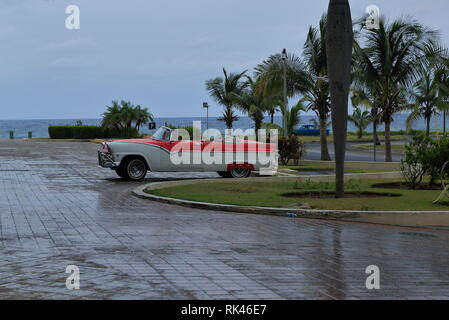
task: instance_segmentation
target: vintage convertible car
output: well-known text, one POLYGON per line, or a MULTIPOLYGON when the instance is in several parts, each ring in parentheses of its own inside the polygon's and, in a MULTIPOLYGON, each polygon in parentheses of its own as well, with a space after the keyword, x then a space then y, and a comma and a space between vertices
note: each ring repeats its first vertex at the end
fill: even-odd
POLYGON ((101 167, 113 169, 122 179, 139 181, 146 177, 147 171, 160 172, 216 172, 224 178, 245 178, 250 176, 251 172, 257 172, 261 175, 275 175, 278 168, 278 154, 277 145, 239 139, 235 137, 226 137, 211 141, 181 140, 174 138, 172 129, 165 127, 160 127, 150 139, 139 139, 119 140, 103 143, 101 150, 98 150, 98 160, 101 167))

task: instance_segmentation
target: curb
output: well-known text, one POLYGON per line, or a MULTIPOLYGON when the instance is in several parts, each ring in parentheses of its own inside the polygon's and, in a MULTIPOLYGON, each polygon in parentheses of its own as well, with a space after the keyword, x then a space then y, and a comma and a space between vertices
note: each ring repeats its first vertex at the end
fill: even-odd
MULTIPOLYGON (((217 211, 265 215, 294 217, 312 219, 339 220, 343 221, 364 222, 387 225, 414 227, 422 227, 434 229, 443 229, 447 230, 449 227, 449 211, 362 211, 324 210, 292 208, 275 208, 251 206, 244 206, 201 202, 164 197, 149 194, 143 191, 148 190, 162 189, 173 186, 180 185, 203 183, 216 183, 218 179, 199 179, 191 180, 160 182, 152 183, 140 186, 133 190, 132 194, 140 198, 181 206, 217 211), (419 221, 411 224, 407 217, 416 219, 419 221), (385 222, 386 219, 391 222, 385 222), (435 220, 438 222, 436 225, 435 220)), ((299 178, 285 177, 280 178, 249 178, 244 181, 253 180, 259 181, 264 180, 296 180, 299 178)), ((324 176, 316 176, 321 178, 324 176)))
MULTIPOLYGON (((304 209, 290 208, 271 208, 267 207, 245 206, 201 202, 165 197, 158 196, 146 193, 144 190, 149 190, 161 189, 172 186, 172 184, 168 185, 164 182, 160 182, 158 183, 151 183, 135 188, 132 192, 132 194, 140 198, 176 205, 194 208, 204 209, 216 211, 222 211, 238 213, 245 213, 265 215, 286 216, 290 213, 295 213, 297 217, 310 218, 333 219, 356 217, 357 212, 345 212, 304 209)), ((181 181, 176 185, 191 184, 198 181, 189 180, 181 181)), ((202 180, 203 184, 204 183, 209 181, 202 180)))

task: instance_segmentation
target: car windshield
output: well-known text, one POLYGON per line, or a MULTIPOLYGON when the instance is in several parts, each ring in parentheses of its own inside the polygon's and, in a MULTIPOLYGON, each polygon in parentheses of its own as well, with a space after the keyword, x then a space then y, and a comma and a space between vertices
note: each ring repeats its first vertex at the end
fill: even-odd
POLYGON ((161 127, 153 134, 152 139, 158 140, 161 141, 168 141, 170 140, 171 130, 165 127, 161 127))

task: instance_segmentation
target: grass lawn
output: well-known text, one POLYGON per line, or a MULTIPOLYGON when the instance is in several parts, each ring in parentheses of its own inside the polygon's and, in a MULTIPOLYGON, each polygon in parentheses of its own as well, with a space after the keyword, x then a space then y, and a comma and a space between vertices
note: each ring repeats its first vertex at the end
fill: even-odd
POLYGON ((418 190, 396 189, 373 187, 373 184, 397 182, 397 180, 386 179, 382 180, 367 180, 363 181, 357 180, 348 181, 347 191, 354 193, 354 197, 341 199, 308 197, 308 194, 314 191, 319 192, 332 192, 334 183, 310 183, 288 182, 257 182, 233 181, 224 179, 216 183, 202 183, 176 186, 164 189, 154 190, 148 192, 155 195, 204 202, 250 206, 273 207, 298 207, 306 203, 316 209, 356 210, 369 211, 373 210, 396 211, 449 211, 449 200, 439 204, 432 203, 440 194, 441 190, 418 190), (286 197, 290 193, 307 193, 305 198, 286 197), (366 192, 380 193, 380 196, 373 197, 360 195, 366 192), (397 197, 387 196, 394 193, 397 197))
MULTIPOLYGON (((386 172, 390 172, 399 171, 399 163, 387 163, 381 162, 377 163, 367 162, 345 162, 346 173, 367 173, 386 172)), ((335 164, 333 161, 329 162, 321 161, 307 161, 305 160, 300 162, 299 166, 280 166, 280 169, 290 169, 298 171, 298 173, 309 171, 314 171, 318 172, 323 171, 335 171, 335 164)))

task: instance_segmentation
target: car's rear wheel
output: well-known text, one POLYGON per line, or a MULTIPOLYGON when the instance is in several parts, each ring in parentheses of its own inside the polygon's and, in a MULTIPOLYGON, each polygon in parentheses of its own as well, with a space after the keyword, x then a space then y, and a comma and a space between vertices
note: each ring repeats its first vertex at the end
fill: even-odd
POLYGON ((120 172, 123 173, 123 178, 127 180, 135 181, 139 181, 145 178, 145 177, 147 173, 147 168, 146 164, 143 159, 142 159, 135 157, 131 157, 133 158, 128 158, 124 160, 123 167, 120 172))
POLYGON ((230 172, 225 171, 216 172, 219 174, 217 175, 219 175, 223 178, 230 178, 232 177, 230 173, 230 172))
POLYGON ((120 177, 125 179, 126 178, 124 173, 123 168, 121 165, 120 167, 118 167, 114 169, 117 175, 120 177))
POLYGON ((232 178, 246 178, 250 176, 251 172, 251 170, 246 168, 234 168, 230 170, 229 173, 230 174, 232 178))

